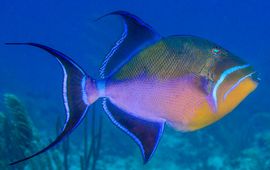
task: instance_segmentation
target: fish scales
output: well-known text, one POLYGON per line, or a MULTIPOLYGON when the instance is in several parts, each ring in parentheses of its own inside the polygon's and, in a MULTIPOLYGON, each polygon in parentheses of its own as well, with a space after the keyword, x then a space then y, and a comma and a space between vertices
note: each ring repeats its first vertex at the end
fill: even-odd
MULTIPOLYGON (((156 77, 162 79, 168 79, 180 77, 184 75, 192 73, 196 75, 200 74, 202 69, 211 56, 206 56, 198 49, 194 48, 194 43, 198 43, 195 37, 171 37, 169 38, 163 39, 155 44, 145 49, 136 55, 113 76, 112 79, 119 80, 131 79, 142 76, 151 77, 156 77)), ((203 41, 199 43, 203 45, 203 41)))

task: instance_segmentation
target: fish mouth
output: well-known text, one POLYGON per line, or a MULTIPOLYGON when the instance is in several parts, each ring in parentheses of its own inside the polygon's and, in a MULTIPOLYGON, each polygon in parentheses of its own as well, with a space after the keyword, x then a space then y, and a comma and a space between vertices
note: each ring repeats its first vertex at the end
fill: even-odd
POLYGON ((255 83, 259 84, 261 80, 260 75, 258 72, 253 72, 252 76, 251 74, 251 78, 255 83))
POLYGON ((224 94, 223 99, 225 100, 229 93, 233 91, 239 84, 248 78, 250 78, 257 86, 261 80, 260 76, 259 78, 259 73, 257 72, 253 72, 251 73, 250 73, 239 79, 236 83, 232 85, 228 91, 224 94))

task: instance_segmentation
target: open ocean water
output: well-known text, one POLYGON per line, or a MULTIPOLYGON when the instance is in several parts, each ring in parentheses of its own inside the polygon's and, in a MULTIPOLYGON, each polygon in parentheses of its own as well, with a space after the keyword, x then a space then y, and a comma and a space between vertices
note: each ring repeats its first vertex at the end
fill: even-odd
POLYGON ((105 170, 270 170, 270 164, 270 60, 270 2, 266 0, 223 0, 207 0, 203 1, 189 0, 117 0, 64 0, 50 0, 42 1, 26 0, 22 1, 0 0, 0 169, 53 170, 84 170, 88 169, 105 170), (65 119, 65 112, 62 100, 62 71, 55 59, 39 49, 23 46, 8 46, 3 43, 10 42, 35 42, 50 46, 72 57, 91 76, 97 78, 99 74, 99 68, 103 59, 120 37, 123 30, 122 22, 118 17, 110 16, 98 21, 94 21, 103 15, 116 10, 125 10, 141 18, 163 36, 174 35, 196 35, 213 41, 237 55, 249 63, 260 73, 261 81, 257 89, 249 96, 231 113, 216 123, 194 132, 186 133, 179 132, 167 126, 159 145, 152 159, 144 166, 140 151, 133 140, 112 124, 101 107, 100 101, 89 110, 87 118, 65 141, 46 153, 18 165, 8 166, 9 162, 25 157, 37 151, 53 140, 60 131, 65 119))

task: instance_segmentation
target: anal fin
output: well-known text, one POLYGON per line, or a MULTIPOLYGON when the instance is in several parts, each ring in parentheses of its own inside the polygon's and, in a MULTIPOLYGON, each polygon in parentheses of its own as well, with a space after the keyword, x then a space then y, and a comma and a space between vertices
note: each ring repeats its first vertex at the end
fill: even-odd
POLYGON ((117 107, 113 104, 107 99, 105 98, 103 102, 103 107, 109 117, 113 123, 127 134, 139 145, 144 161, 144 163, 147 163, 153 154, 156 149, 163 132, 165 122, 153 122, 145 120, 139 118, 129 114, 117 107))

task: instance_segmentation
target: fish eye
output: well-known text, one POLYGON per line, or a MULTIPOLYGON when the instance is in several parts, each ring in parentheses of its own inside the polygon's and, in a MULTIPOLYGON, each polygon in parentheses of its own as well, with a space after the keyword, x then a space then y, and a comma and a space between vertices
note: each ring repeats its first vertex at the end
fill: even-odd
POLYGON ((213 48, 211 51, 212 53, 216 55, 216 54, 220 54, 221 50, 216 48, 213 48))

